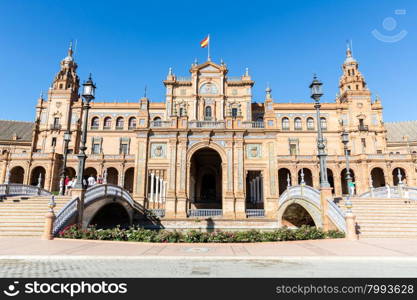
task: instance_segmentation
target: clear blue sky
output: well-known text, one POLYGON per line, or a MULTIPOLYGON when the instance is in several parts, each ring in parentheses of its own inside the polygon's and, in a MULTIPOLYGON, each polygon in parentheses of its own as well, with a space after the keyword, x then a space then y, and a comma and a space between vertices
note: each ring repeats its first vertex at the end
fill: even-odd
POLYGON ((148 95, 152 101, 163 101, 164 88, 162 82, 170 65, 177 75, 187 76, 191 62, 197 57, 200 63, 206 59, 206 50, 199 47, 199 42, 210 32, 212 39, 212 59, 218 62, 222 57, 228 66, 230 75, 241 75, 247 66, 255 81, 254 100, 263 100, 266 83, 270 82, 274 99, 279 102, 310 101, 308 86, 315 71, 324 83, 325 101, 333 101, 341 71, 340 67, 344 59, 346 39, 352 39, 354 54, 372 92, 380 95, 383 102, 385 122, 417 119, 417 48, 417 1, 360 0, 340 1, 325 0, 317 1, 103 1, 2 0, 0 4, 0 70, 1 102, 0 119, 33 120, 36 100, 41 90, 46 91, 59 68, 59 62, 66 54, 68 44, 71 39, 78 39, 76 58, 81 80, 91 71, 97 84, 97 101, 135 101, 143 95, 144 86, 148 85, 148 95), (396 37, 404 30, 408 31, 406 37, 394 43, 382 42, 371 33, 374 29, 389 37, 396 37), (398 14, 397 9, 406 10, 398 14))

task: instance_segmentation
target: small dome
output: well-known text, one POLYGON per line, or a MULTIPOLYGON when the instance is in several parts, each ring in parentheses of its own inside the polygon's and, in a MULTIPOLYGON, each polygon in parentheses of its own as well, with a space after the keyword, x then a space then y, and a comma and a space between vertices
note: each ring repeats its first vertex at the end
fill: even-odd
POLYGON ((357 61, 351 56, 350 56, 345 59, 345 63, 356 63, 357 61))
POLYGON ((270 93, 272 91, 270 87, 267 87, 265 91, 268 93, 270 93))

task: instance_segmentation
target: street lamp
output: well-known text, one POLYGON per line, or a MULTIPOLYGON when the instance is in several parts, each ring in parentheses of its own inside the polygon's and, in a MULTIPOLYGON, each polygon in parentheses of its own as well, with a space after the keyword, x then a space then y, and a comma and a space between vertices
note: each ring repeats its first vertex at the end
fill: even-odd
POLYGON ((326 163, 326 159, 325 146, 322 131, 321 125, 320 110, 321 105, 320 103, 320 99, 323 94, 322 89, 322 83, 318 80, 315 74, 313 80, 309 87, 311 90, 311 97, 315 102, 316 113, 318 133, 317 147, 318 149, 318 155, 320 166, 320 187, 330 187, 328 180, 326 163))
POLYGON ((83 180, 84 175, 85 163, 87 157, 85 153, 86 147, 87 132, 88 118, 88 114, 90 107, 90 103, 95 97, 95 91, 96 87, 92 80, 91 72, 87 81, 83 83, 83 92, 82 97, 84 98, 83 107, 83 126, 81 139, 80 152, 77 156, 79 160, 78 170, 78 174, 75 188, 80 189, 84 189, 83 180))
POLYGON ((68 129, 64 134, 64 151, 63 164, 61 174, 60 187, 60 194, 63 195, 65 194, 65 190, 66 188, 65 183, 66 169, 67 159, 68 149, 68 145, 71 139, 71 133, 68 129))
POLYGON ((347 184, 348 189, 348 193, 351 197, 352 195, 351 186, 352 182, 352 178, 350 173, 349 160, 349 153, 347 145, 349 141, 349 134, 347 131, 343 131, 341 135, 342 141, 343 145, 344 143, 344 148, 346 163, 346 175, 345 177, 347 184))

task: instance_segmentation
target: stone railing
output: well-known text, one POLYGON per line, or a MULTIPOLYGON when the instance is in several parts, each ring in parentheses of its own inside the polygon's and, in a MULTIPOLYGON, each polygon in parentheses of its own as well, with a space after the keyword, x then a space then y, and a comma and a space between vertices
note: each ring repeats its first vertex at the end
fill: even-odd
POLYGON ((406 186, 402 185, 404 186, 393 186, 395 187, 385 186, 376 188, 372 188, 371 190, 360 195, 358 196, 361 198, 401 198, 413 200, 417 201, 417 188, 415 187, 410 187, 406 186))
POLYGON ((229 81, 242 81, 242 76, 228 76, 227 79, 229 81))
POLYGON ((52 194, 48 191, 42 188, 40 188, 36 186, 20 184, 10 183, 12 184, 0 184, 0 196, 9 196, 30 195, 34 195, 45 196, 50 195, 52 194))
MULTIPOLYGON (((91 203, 98 199, 110 196, 114 197, 118 197, 124 199, 134 209, 142 211, 142 210, 134 200, 128 191, 119 186, 110 184, 99 184, 87 189, 84 196, 84 207, 86 207, 91 203)), ((58 213, 55 220, 53 233, 55 235, 60 231, 66 226, 67 226, 69 221, 75 217, 77 213, 77 203, 79 200, 78 196, 68 202, 58 213)))
POLYGON ((265 217, 265 210, 263 209, 246 209, 246 215, 248 218, 265 217))
POLYGON ((29 153, 12 153, 11 156, 12 159, 21 158, 27 158, 29 157, 29 153))
POLYGON ((242 122, 242 127, 245 128, 264 128, 265 126, 264 127, 264 122, 262 121, 250 121, 248 122, 242 122))
POLYGON ((151 121, 150 123, 150 127, 153 128, 167 128, 171 127, 171 121, 151 121))
MULTIPOLYGON (((315 215, 316 213, 319 218, 321 214, 320 210, 322 209, 320 191, 306 185, 299 185, 295 186, 288 187, 286 191, 281 195, 278 201, 280 206, 293 199, 303 199, 311 204, 316 207, 315 215)), ((328 205, 328 209, 327 213, 332 222, 337 226, 339 230, 346 232, 346 222, 344 213, 331 199, 327 199, 328 205)))
POLYGON ((163 218, 165 215, 165 209, 149 209, 150 212, 155 216, 159 218, 163 218))
POLYGON ((189 122, 188 123, 188 127, 191 128, 225 128, 225 124, 224 121, 191 121, 189 122))
POLYGON ((222 216, 222 209, 190 209, 187 214, 189 218, 190 217, 209 217, 222 216))

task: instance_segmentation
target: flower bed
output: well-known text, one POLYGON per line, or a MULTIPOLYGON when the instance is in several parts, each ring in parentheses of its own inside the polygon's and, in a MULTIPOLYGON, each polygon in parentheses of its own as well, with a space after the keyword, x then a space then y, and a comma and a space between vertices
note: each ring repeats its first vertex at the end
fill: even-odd
POLYGON ((207 232, 195 230, 185 231, 149 230, 135 227, 131 227, 127 229, 122 229, 118 227, 111 229, 97 229, 93 226, 90 226, 86 229, 78 229, 75 224, 66 228, 59 233, 57 237, 64 238, 79 239, 102 240, 125 241, 144 242, 167 243, 238 243, 261 242, 286 241, 319 239, 334 238, 342 238, 346 235, 343 232, 331 230, 326 232, 315 227, 303 226, 297 229, 290 229, 285 227, 270 231, 248 230, 250 231, 221 231, 207 232))

